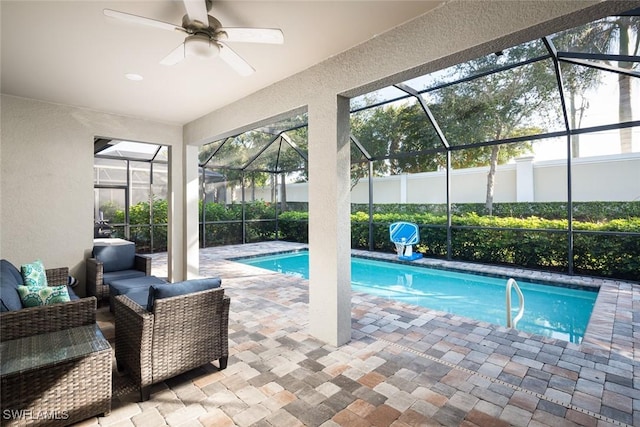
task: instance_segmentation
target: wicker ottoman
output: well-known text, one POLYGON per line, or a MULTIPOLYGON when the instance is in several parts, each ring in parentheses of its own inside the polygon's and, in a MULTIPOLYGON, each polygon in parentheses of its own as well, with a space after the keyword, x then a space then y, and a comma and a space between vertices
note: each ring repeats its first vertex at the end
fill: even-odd
POLYGON ((2 388, 1 403, 2 426, 66 426, 94 416, 110 413, 111 408, 112 386, 112 349, 97 326, 93 324, 2 342, 0 346, 2 362, 0 375, 2 388))
MULTIPOLYGON (((150 285, 162 284, 166 284, 166 281, 155 276, 144 276, 128 279, 117 280, 109 283, 109 293, 110 309, 112 313, 114 310, 114 298, 118 295, 135 295, 142 294, 149 289, 150 285)), ((143 304, 139 304, 146 307, 146 299, 143 304)))

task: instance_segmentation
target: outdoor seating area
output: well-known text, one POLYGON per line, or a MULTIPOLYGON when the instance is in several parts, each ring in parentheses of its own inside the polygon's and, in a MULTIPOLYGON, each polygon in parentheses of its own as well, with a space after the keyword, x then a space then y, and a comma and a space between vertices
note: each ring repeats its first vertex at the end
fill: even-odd
MULTIPOLYGON (((306 248, 306 246, 282 241, 201 249, 200 253, 201 275, 221 275, 225 284, 225 294, 231 298, 229 321, 229 361, 227 369, 220 372, 215 364, 208 364, 152 386, 150 400, 139 405, 137 391, 121 377, 114 376, 114 409, 108 418, 95 418, 94 425, 127 422, 181 423, 216 426, 287 425, 326 426, 391 425, 540 426, 629 426, 638 424, 639 370, 638 324, 627 317, 639 308, 640 290, 630 284, 602 279, 594 280, 602 289, 584 345, 568 343, 359 293, 353 294, 351 342, 341 347, 330 346, 310 336, 308 328, 308 284, 304 279, 275 273, 231 261, 241 251, 244 256, 261 255, 306 248)), ((161 276, 166 270, 166 253, 153 254, 153 273, 161 276)), ((103 308, 98 322, 107 329, 112 319, 103 308)), ((458 267, 479 268, 470 263, 458 267)), ((396 254, 381 254, 390 259, 396 254)))
MULTIPOLYGON (((109 301, 115 305, 115 341, 109 333, 115 352, 96 322, 97 300, 95 296, 79 298, 66 285, 69 279, 68 268, 44 270, 41 262, 33 263, 35 271, 31 271, 31 264, 21 265, 21 272, 4 258, 0 261, 2 309, 0 317, 1 402, 3 425, 14 426, 30 425, 66 426, 97 416, 108 416, 112 402, 112 379, 115 365, 137 387, 139 401, 149 400, 150 386, 216 360, 220 369, 226 368, 228 356, 228 334, 229 298, 224 296, 220 278, 192 280, 171 284, 154 276, 142 276, 119 281, 121 286, 109 301), (55 292, 65 293, 65 302, 43 297, 35 303, 23 296, 27 292, 48 296, 55 292)), ((117 248, 129 248, 124 255, 132 255, 133 245, 117 244, 117 248)), ((111 254, 111 263, 123 263, 117 257, 120 252, 111 254)), ((146 258, 149 268, 152 259, 146 258)))

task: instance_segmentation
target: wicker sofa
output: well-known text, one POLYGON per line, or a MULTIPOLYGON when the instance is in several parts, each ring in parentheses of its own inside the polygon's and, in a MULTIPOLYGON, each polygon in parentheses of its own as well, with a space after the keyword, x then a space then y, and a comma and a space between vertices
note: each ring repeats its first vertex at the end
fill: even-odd
MULTIPOLYGON (((71 301, 64 303, 37 307, 23 308, 16 288, 24 283, 16 266, 3 258, 0 262, 0 318, 0 341, 5 341, 32 335, 56 331, 78 326, 93 324, 96 319, 96 298, 78 298, 69 286, 68 290, 71 301)), ((67 267, 46 270, 47 282, 49 286, 68 285, 69 271, 67 267)))
MULTIPOLYGON (((1 260, 2 302, 3 310, 0 314, 0 347, 2 351, 2 391, 0 405, 4 411, 2 425, 13 426, 66 426, 100 414, 110 413, 111 407, 112 350, 96 325, 96 313, 97 301, 95 297, 79 298, 69 289, 71 301, 28 308, 16 308, 13 292, 18 292, 12 287, 22 284, 16 268, 6 260, 1 260), (47 419, 36 417, 38 413, 61 414, 58 418, 47 419), (89 349, 83 353, 82 346, 89 349), (29 357, 24 357, 26 351, 29 357)), ((68 279, 68 268, 46 269, 48 286, 67 284, 68 279)))
POLYGON ((139 387, 141 401, 149 399, 152 385, 187 371, 217 360, 221 369, 226 368, 228 357, 228 326, 230 299, 224 295, 224 289, 220 288, 220 279, 212 278, 187 281, 173 284, 153 285, 145 292, 137 291, 130 294, 119 295, 114 298, 115 306, 115 351, 118 369, 127 371, 139 387))
POLYGON ((135 253, 135 246, 132 242, 128 242, 120 239, 112 239, 114 243, 98 244, 94 245, 92 255, 86 262, 86 270, 87 292, 89 296, 94 296, 100 301, 105 298, 109 298, 109 283, 112 281, 151 275, 151 258, 141 255, 135 253))

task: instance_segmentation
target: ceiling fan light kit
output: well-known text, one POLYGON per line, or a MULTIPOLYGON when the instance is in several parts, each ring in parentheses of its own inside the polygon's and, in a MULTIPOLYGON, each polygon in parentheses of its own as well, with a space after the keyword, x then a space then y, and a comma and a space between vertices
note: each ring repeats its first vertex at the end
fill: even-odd
POLYGON ((210 58, 218 56, 239 74, 246 77, 255 71, 253 67, 227 45, 226 42, 237 42, 271 44, 284 44, 284 37, 281 29, 269 28, 224 28, 218 20, 207 14, 212 5, 212 0, 183 0, 187 14, 183 17, 182 25, 176 25, 148 18, 104 8, 103 13, 109 17, 136 24, 172 31, 180 31, 187 34, 183 43, 168 54, 168 55, 159 62, 164 65, 175 65, 187 57, 210 58))
POLYGON ((212 58, 218 56, 220 49, 217 43, 205 35, 193 35, 187 37, 184 43, 185 55, 205 59, 212 58))

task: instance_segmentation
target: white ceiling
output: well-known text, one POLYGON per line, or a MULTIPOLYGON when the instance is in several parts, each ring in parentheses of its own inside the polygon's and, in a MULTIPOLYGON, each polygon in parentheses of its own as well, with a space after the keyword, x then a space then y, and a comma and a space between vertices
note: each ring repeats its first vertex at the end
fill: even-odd
POLYGON ((278 1, 214 1, 211 13, 227 27, 273 27, 282 29, 285 36, 285 45, 258 45, 234 43, 229 45, 257 70, 249 77, 240 77, 225 63, 217 58, 206 60, 191 57, 174 66, 159 65, 159 61, 184 40, 184 34, 119 22, 103 15, 102 10, 108 8, 173 23, 180 24, 185 11, 182 1, 151 0, 143 1, 59 1, 1 0, 1 92, 6 94, 165 122, 184 124, 284 78, 290 76, 424 13, 442 3, 436 0, 404 1, 396 0, 310 1, 300 0, 278 1), (145 77, 141 82, 130 81, 123 76, 127 73, 136 73, 145 77))

